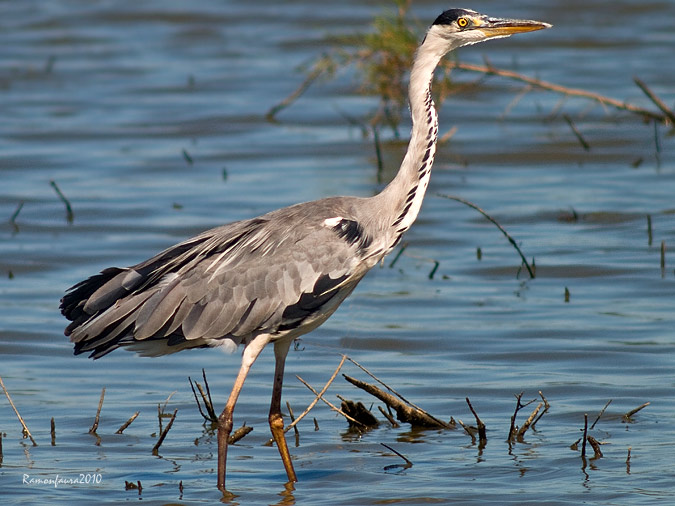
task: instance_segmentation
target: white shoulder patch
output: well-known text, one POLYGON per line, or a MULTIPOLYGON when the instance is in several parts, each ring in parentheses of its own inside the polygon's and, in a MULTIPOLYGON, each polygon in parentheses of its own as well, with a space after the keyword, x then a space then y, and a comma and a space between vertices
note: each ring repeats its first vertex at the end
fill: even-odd
POLYGON ((329 227, 331 228, 337 226, 343 219, 343 217, 339 216, 331 218, 328 218, 324 220, 323 224, 325 227, 329 227))

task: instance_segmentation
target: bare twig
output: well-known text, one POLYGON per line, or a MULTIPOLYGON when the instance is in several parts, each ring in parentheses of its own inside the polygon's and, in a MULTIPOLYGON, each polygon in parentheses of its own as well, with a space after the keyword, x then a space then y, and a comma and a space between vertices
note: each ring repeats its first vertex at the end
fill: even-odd
POLYGON ((361 423, 342 411, 340 408, 338 408, 329 401, 327 400, 320 394, 310 385, 304 380, 300 377, 296 375, 299 381, 300 381, 317 396, 317 398, 321 400, 329 406, 333 410, 344 416, 347 420, 359 425, 363 425, 361 423))
MULTIPOLYGON (((291 406, 289 401, 286 402, 286 403, 289 414, 290 420, 291 418, 291 423, 295 421, 295 417, 291 406)), ((296 438, 299 437, 299 432, 297 428, 297 425, 293 425, 293 427, 296 438)))
POLYGON ((175 409, 169 421, 166 426, 161 432, 159 438, 157 442, 154 446, 152 450, 152 455, 158 455, 158 451, 165 438, 172 426, 177 414, 178 409, 175 409))
POLYGON ((600 419, 602 415, 603 415, 607 408, 611 403, 613 399, 611 399, 607 401, 607 402, 600 412, 598 414, 594 422, 591 424, 590 429, 592 430, 600 419))
POLYGON ((515 423, 518 412, 525 407, 534 402, 534 399, 524 404, 521 402, 524 392, 520 392, 516 397, 516 406, 513 414, 511 418, 509 431, 507 441, 512 442, 518 433, 518 429, 515 423))
POLYGON ((346 359, 346 355, 342 355, 342 358, 338 366, 321 391, 317 394, 315 398, 305 410, 294 420, 283 430, 286 432, 295 427, 300 420, 305 417, 327 390, 334 380, 342 367, 346 359))
POLYGON ((125 429, 138 417, 140 412, 138 411, 137 411, 123 424, 120 427, 115 433, 118 434, 122 434, 125 429))
POLYGON ((27 437, 31 440, 33 446, 38 446, 31 434, 27 426, 14 404, 9 393, 4 384, 1 376, 0 378, 0 384, 10 404, 22 426, 22 432, 24 439, 27 437))
POLYGON ((524 82, 538 88, 560 93, 566 96, 580 97, 590 99, 599 103, 602 105, 609 106, 663 122, 668 120, 673 121, 669 115, 663 114, 645 109, 638 106, 614 99, 592 92, 586 90, 571 88, 534 78, 529 77, 511 70, 499 69, 489 65, 478 65, 453 61, 449 61, 444 64, 450 68, 454 68, 481 73, 489 75, 495 75, 524 82))
POLYGON ((584 425, 582 441, 581 457, 585 459, 586 449, 587 436, 588 428, 588 415, 584 413, 584 425))
POLYGON ((476 420, 479 437, 479 441, 487 441, 486 431, 486 427, 482 420, 481 420, 476 412, 473 407, 468 397, 465 397, 466 401, 471 412, 474 416, 476 420))
POLYGON ((538 392, 544 404, 544 409, 534 421, 532 422, 531 427, 534 430, 535 426, 538 422, 549 409, 550 405, 548 401, 541 391, 538 392))
POLYGON ((278 113, 292 104, 310 87, 312 83, 318 79, 322 74, 330 70, 332 65, 332 61, 329 56, 324 56, 316 62, 312 70, 296 90, 280 102, 274 106, 267 112, 266 117, 269 121, 273 121, 278 113))
POLYGON ((74 218, 74 214, 71 205, 69 201, 62 192, 54 180, 50 180, 50 185, 52 186, 60 200, 64 203, 66 210, 66 218, 68 223, 72 223, 74 218))
POLYGON ((581 133, 576 127, 572 120, 566 113, 563 117, 570 127, 577 139, 584 149, 585 151, 589 151, 591 148, 589 143, 585 139, 581 133))
POLYGON ((15 231, 18 231, 18 225, 16 224, 16 220, 18 216, 24 205, 24 201, 20 201, 15 210, 11 216, 9 222, 11 224, 15 231))
POLYGON ((528 418, 519 429, 517 432, 517 438, 521 441, 525 433, 531 425, 533 421, 544 404, 540 402, 535 408, 528 418))
POLYGON ((214 410, 209 387, 204 368, 202 369, 202 373, 206 390, 206 393, 199 383, 195 381, 194 384, 190 377, 188 377, 192 391, 200 413, 205 420, 215 423, 218 421, 218 417, 214 410), (195 390, 195 384, 200 394, 206 410, 206 415, 203 411, 195 390))
POLYGON ((440 193, 436 193, 437 196, 456 201, 468 206, 482 214, 487 219, 495 225, 503 234, 516 250, 521 258, 522 263, 525 265, 531 278, 534 279, 535 275, 533 268, 529 264, 516 242, 500 224, 492 217, 479 207, 471 202, 461 198, 440 193))
POLYGON ((27 436, 31 441, 33 446, 37 446, 37 444, 29 430, 25 422, 19 413, 2 381, 2 379, 0 376, 0 383, 7 397, 9 402, 22 426, 22 433, 24 440, 27 436))
POLYGON ((90 435, 91 434, 95 434, 97 430, 99 423, 100 418, 100 414, 102 407, 104 399, 105 391, 105 387, 103 387, 102 390, 97 410, 96 414, 95 419, 92 426, 89 430, 90 435))

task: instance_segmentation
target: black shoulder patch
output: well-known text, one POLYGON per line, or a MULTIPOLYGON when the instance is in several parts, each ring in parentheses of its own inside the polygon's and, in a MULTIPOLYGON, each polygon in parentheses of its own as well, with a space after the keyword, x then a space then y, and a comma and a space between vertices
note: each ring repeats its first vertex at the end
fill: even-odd
POLYGON ((357 221, 344 218, 331 228, 337 235, 339 237, 351 245, 356 245, 359 250, 367 248, 371 242, 371 238, 366 233, 361 225, 357 221))

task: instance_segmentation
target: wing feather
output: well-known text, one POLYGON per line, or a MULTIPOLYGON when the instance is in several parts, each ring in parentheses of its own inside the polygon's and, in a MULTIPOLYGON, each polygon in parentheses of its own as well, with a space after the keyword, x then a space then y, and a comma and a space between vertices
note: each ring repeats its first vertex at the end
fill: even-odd
POLYGON ((76 351, 94 351, 95 356, 100 356, 117 347, 138 344, 137 350, 145 350, 140 341, 165 340, 164 348, 152 348, 156 353, 165 353, 193 346, 213 345, 218 339, 228 339, 238 344, 264 332, 273 335, 301 327, 303 321, 322 313, 322 307, 338 296, 326 312, 330 314, 368 270, 358 255, 364 241, 358 241, 364 229, 350 218, 350 234, 344 233, 344 226, 336 217, 349 216, 348 209, 335 208, 344 201, 327 199, 283 209, 255 219, 238 222, 211 230, 177 245, 138 265, 125 269, 108 269, 101 274, 73 287, 62 302, 62 310, 74 317, 71 340, 80 344, 76 351))

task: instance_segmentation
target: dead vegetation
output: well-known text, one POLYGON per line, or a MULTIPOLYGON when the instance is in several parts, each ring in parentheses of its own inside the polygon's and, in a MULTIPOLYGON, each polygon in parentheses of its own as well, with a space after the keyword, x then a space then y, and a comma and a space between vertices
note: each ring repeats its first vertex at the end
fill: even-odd
MULTIPOLYGON (((321 401, 345 418, 348 430, 361 434, 375 430, 384 423, 395 429, 405 425, 416 430, 453 430, 459 426, 471 439, 471 445, 475 445, 481 453, 488 443, 488 428, 469 399, 465 398, 468 409, 475 421, 475 426, 447 416, 447 421, 430 413, 405 397, 366 368, 346 355, 342 355, 337 367, 320 392, 298 376, 299 381, 312 391, 314 397, 300 416, 294 416, 291 406, 287 405, 292 420, 284 431, 295 430, 296 446, 300 444, 301 433, 298 425, 321 401), (343 374, 346 383, 354 387, 379 403, 377 407, 384 420, 379 419, 373 412, 374 403, 367 407, 367 400, 350 400, 346 394, 335 394, 341 402, 340 408, 324 397, 333 383, 347 361, 375 382, 368 382, 343 374)), ((526 434, 537 430, 537 425, 553 407, 540 390, 537 397, 527 401, 523 400, 524 392, 517 393, 514 412, 509 419, 506 441, 510 453, 515 445, 526 443, 526 434)), ((588 456, 592 450, 591 462, 604 457, 602 447, 605 443, 595 430, 596 426, 612 401, 610 399, 600 411, 591 426, 585 413, 581 437, 570 445, 571 449, 579 452, 582 460, 582 469, 586 469, 588 456)), ((157 406, 158 430, 150 436, 158 438, 151 450, 152 455, 158 456, 160 447, 167 437, 177 418, 178 408, 170 412, 165 411, 174 392, 157 406)), ((208 431, 213 432, 215 423, 210 414, 213 408, 206 374, 203 370, 203 386, 189 380, 199 412, 204 419, 208 431), (206 404, 206 413, 200 404, 206 404), (201 398, 196 395, 199 390, 201 398)), ((386 465, 383 469, 402 471, 413 466, 413 461, 386 443, 379 443, 401 459, 403 463, 386 465)), ((0 377, 0 384, 21 425, 23 438, 29 438, 33 445, 37 444, 11 398, 9 392, 0 377)), ((100 445, 100 416, 106 391, 103 387, 93 423, 88 432, 96 437, 95 445, 100 445)), ((622 423, 637 423, 635 416, 650 404, 646 402, 622 415, 613 415, 614 420, 620 419, 622 423)), ((232 433, 229 444, 234 444, 254 429, 245 424, 232 433)), ((121 435, 139 415, 140 411, 136 411, 115 433, 121 435)), ((124 489, 142 491, 141 482, 127 482, 124 489)), ((627 475, 631 472, 631 447, 628 447, 625 463, 627 475)), ((55 422, 51 417, 51 445, 55 445, 55 422)), ((320 429, 315 417, 311 425, 312 433, 320 429)), ((0 463, 3 459, 2 441, 0 437, 0 463)))

